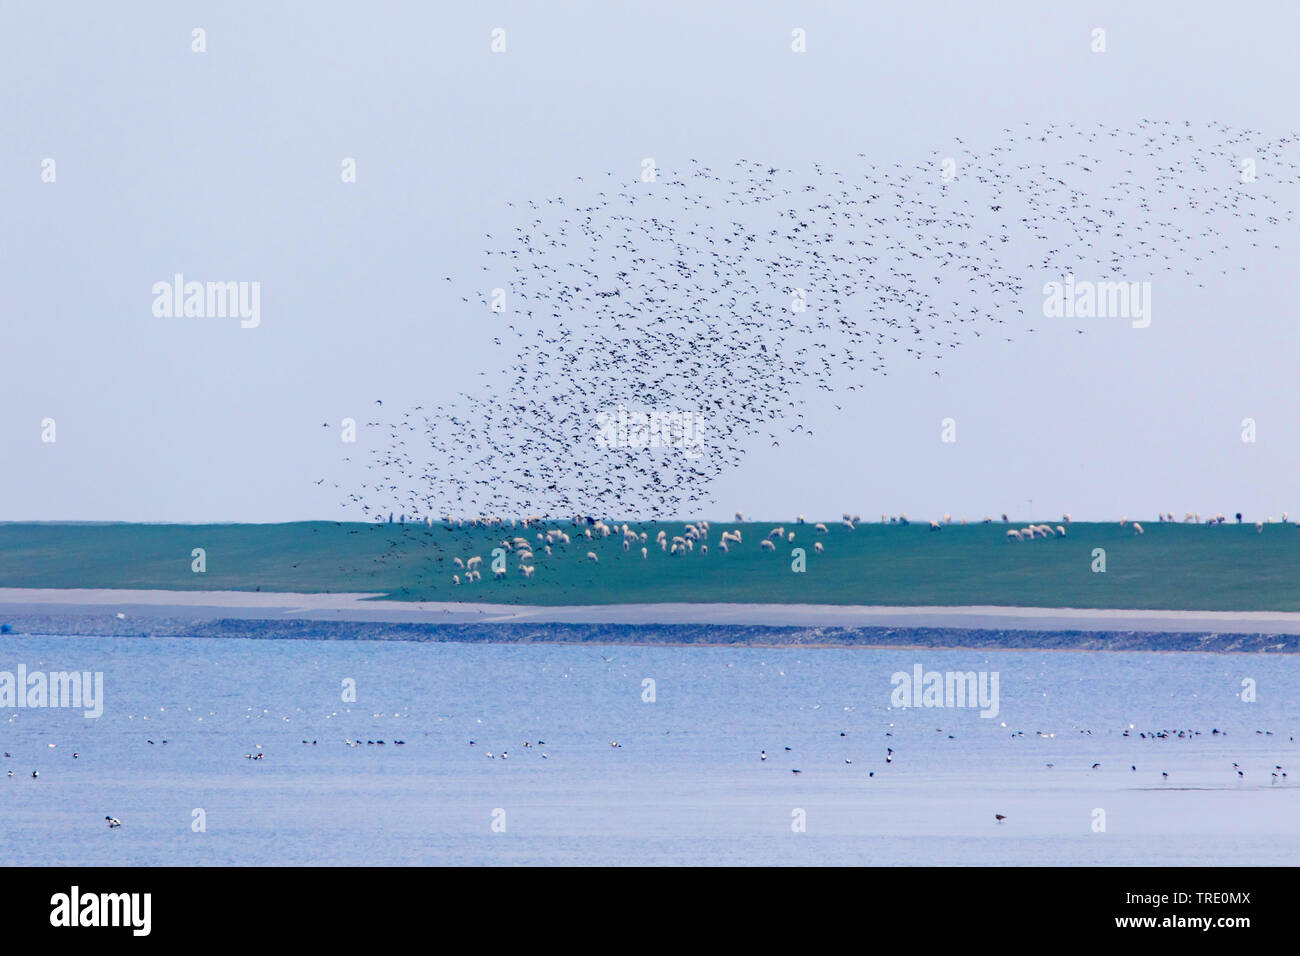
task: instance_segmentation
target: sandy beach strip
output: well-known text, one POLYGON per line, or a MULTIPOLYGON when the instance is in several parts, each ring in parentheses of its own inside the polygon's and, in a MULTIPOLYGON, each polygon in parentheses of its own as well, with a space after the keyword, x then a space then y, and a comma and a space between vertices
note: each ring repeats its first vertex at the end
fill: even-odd
POLYGON ((464 602, 411 602, 382 600, 380 595, 357 593, 316 594, 238 591, 196 591, 69 589, 0 589, 0 624, 7 614, 116 614, 202 620, 229 618, 290 619, 439 624, 506 624, 513 623, 755 625, 786 627, 879 627, 972 629, 977 630, 1198 632, 1300 635, 1300 613, 1050 608, 981 606, 921 607, 766 604, 680 603, 562 606, 533 606, 464 602))

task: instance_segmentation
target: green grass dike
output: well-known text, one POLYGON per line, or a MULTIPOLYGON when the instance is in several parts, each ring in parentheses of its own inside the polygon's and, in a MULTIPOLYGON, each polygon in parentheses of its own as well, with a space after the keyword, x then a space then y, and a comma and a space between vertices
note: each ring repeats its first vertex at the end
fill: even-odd
POLYGON ((620 521, 610 536, 586 538, 587 525, 558 520, 530 527, 312 522, 250 525, 0 523, 0 587, 371 592, 400 600, 473 601, 540 605, 702 602, 859 605, 989 605, 1094 608, 1247 611, 1300 611, 1300 532, 1294 524, 1216 526, 1145 522, 1142 535, 1117 523, 1072 523, 1064 536, 1009 542, 1002 523, 943 526, 862 524, 853 529, 828 520, 826 533, 793 522, 710 523, 706 554, 698 542, 687 552, 670 556, 655 540, 661 529, 670 541, 687 527, 681 522, 628 522, 639 540, 624 551, 620 521), (492 572, 493 551, 517 536, 530 541, 533 556, 521 563, 519 550, 501 550, 507 572, 500 580, 492 572), (553 528, 571 538, 547 554, 537 536, 553 528), (471 581, 454 560, 481 557, 482 581, 471 581), (744 543, 718 547, 723 530, 741 530, 744 543), (206 570, 196 573, 194 550, 202 548, 206 570), (1105 552, 1105 572, 1095 571, 1098 548, 1105 552), (768 537, 778 524, 786 529, 779 542, 768 537), (804 571, 797 571, 797 549, 803 549, 804 571), (520 563, 536 569, 525 578, 520 563))

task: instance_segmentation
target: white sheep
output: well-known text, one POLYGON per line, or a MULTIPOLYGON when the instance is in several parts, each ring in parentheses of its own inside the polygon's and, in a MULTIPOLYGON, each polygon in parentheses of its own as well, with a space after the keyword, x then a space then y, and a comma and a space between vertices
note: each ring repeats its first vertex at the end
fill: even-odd
POLYGON ((761 542, 761 550, 770 550, 774 551, 775 547, 773 543, 770 539, 766 539, 761 542))
POLYGON ((823 544, 819 541, 814 543, 814 552, 819 554, 824 552, 824 548, 823 544))
POLYGON ((457 573, 457 575, 453 575, 453 584, 459 586, 460 582, 460 577, 457 573))
POLYGON ((598 563, 598 557, 595 552, 589 551, 586 555, 587 559, 593 562, 598 563))
POLYGON ((1062 537, 1066 537, 1066 529, 1062 526, 1057 526, 1056 531, 1057 535, 1062 537))
POLYGON ((1144 533, 1144 530, 1141 524, 1137 522, 1133 522, 1132 528, 1135 534, 1140 535, 1144 533))
POLYGON ((1022 536, 1020 532, 1014 529, 1010 529, 1006 531, 1006 539, 1019 541, 1022 540, 1022 536))
POLYGON ((641 553, 644 560, 648 557, 648 550, 646 547, 641 547, 641 553))
POLYGON ((938 521, 930 520, 929 523, 929 530, 934 531, 941 530, 941 526, 938 521))
POLYGON ((526 565, 521 567, 521 571, 525 577, 532 577, 535 571, 535 567, 526 565))
POLYGON ((814 526, 816 532, 822 534, 827 534, 828 532, 827 526, 823 523, 818 523, 814 526))

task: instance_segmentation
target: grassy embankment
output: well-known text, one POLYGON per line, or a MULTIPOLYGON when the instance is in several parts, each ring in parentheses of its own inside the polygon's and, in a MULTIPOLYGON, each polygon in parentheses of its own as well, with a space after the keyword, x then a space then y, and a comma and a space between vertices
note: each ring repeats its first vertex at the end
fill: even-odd
POLYGON ((591 541, 566 521, 551 524, 572 534, 572 544, 548 556, 536 546, 533 578, 522 578, 512 552, 506 580, 492 580, 491 552, 506 535, 536 539, 537 530, 312 522, 274 525, 0 524, 0 587, 381 592, 397 599, 482 601, 547 605, 676 602, 928 605, 988 605, 1209 610, 1300 610, 1300 531, 1293 525, 1212 527, 1148 522, 1141 537, 1116 523, 1070 525, 1068 537, 1008 543, 1003 525, 953 525, 933 533, 924 526, 860 525, 855 531, 828 521, 829 533, 815 534, 812 524, 783 523, 797 538, 764 552, 759 545, 776 522, 743 523, 744 544, 724 554, 716 545, 723 529, 737 525, 713 523, 708 550, 671 558, 653 542, 659 528, 679 535, 681 523, 638 523, 633 528, 648 533, 649 559, 642 559, 638 546, 625 553, 618 535, 591 541), (454 586, 452 557, 483 556, 484 580, 454 586), (806 549, 807 572, 793 573, 791 549, 806 549), (206 549, 206 573, 191 571, 193 548, 206 549), (1094 548, 1106 549, 1106 573, 1092 572, 1094 548), (826 553, 814 554, 813 542, 822 541, 826 553), (586 559, 588 550, 598 553, 599 564, 586 559))

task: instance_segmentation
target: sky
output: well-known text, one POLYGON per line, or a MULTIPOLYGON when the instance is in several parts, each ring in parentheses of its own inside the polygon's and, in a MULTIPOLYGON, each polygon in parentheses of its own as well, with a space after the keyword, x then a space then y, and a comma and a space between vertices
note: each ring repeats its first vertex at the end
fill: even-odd
MULTIPOLYGON (((1126 128, 1145 118, 1223 122, 1277 136, 1293 132, 1300 10, 1291 4, 1105 3, 516 3, 47 3, 0 9, 0 376, 0 520, 263 521, 360 518, 332 483, 349 474, 341 459, 383 447, 365 428, 350 448, 322 422, 365 421, 377 398, 390 408, 443 406, 501 361, 498 318, 467 294, 482 287, 484 235, 513 228, 511 203, 562 193, 580 176, 638 176, 645 156, 665 167, 748 158, 790 166, 832 164, 863 152, 884 162, 923 161, 958 138, 978 149, 1009 124, 1083 122, 1126 128), (260 282, 260 321, 156 316, 154 285, 179 273, 192 279, 260 282), (807 53, 791 53, 792 29, 806 30, 807 53), (1095 27, 1106 29, 1106 53, 1089 49, 1095 27), (493 29, 505 29, 506 53, 491 52, 493 29), (356 182, 340 176, 346 158, 356 160, 356 182), (205 52, 193 51, 195 28, 204 30, 205 52)), ((1086 336, 1044 320, 1033 334, 963 348, 939 378, 903 369, 837 402, 810 402, 811 437, 752 450, 711 488, 705 518, 882 515, 1103 519, 1188 511, 1300 516, 1300 396, 1295 381, 1300 236, 1255 256, 1247 274, 1158 285, 1149 329, 1101 323, 1086 336), (940 442, 941 420, 957 420, 958 441, 940 442), (1242 419, 1256 421, 1256 441, 1242 442, 1242 419)))

